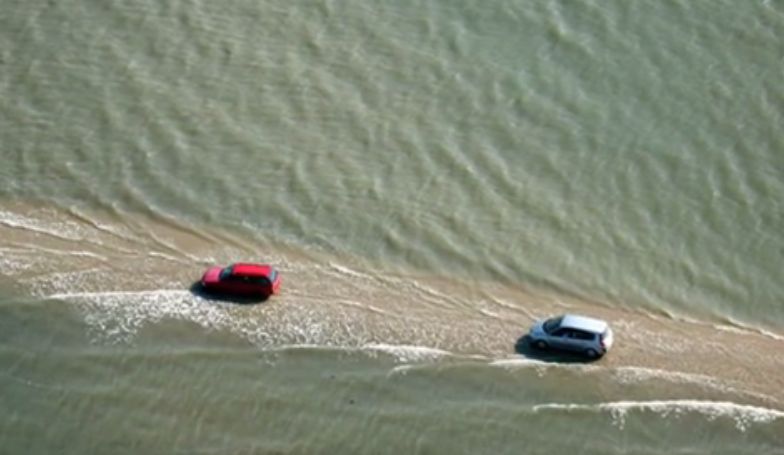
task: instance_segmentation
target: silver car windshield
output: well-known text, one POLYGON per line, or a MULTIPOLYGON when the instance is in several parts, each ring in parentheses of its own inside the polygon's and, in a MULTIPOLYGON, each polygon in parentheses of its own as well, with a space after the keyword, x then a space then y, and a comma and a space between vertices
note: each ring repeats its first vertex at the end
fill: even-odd
POLYGON ((562 317, 552 318, 548 320, 543 324, 543 328, 548 334, 551 333, 559 327, 562 321, 563 317, 561 316, 562 317))

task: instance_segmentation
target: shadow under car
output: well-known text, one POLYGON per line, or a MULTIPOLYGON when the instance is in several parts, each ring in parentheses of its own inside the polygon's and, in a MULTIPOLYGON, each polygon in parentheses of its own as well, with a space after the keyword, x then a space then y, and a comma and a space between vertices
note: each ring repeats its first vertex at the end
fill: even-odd
POLYGON ((227 302, 239 304, 256 304, 265 302, 269 299, 269 295, 242 295, 223 293, 211 292, 203 287, 200 281, 197 281, 192 284, 189 289, 192 294, 203 299, 207 300, 227 302))
POLYGON ((559 363, 590 363, 599 360, 599 358, 592 358, 582 354, 570 351, 551 348, 545 349, 539 349, 533 346, 527 334, 520 337, 515 344, 515 352, 528 358, 546 362, 559 363))

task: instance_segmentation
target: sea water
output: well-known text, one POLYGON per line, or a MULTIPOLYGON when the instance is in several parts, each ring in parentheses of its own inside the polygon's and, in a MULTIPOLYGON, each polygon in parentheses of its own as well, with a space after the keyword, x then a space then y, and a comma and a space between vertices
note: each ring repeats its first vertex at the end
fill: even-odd
POLYGON ((0 15, 0 369, 1 442, 8 453, 432 453, 782 453, 784 449, 784 314, 782 281, 784 165, 781 33, 784 11, 779 1, 715 2, 473 2, 143 2, 115 5, 67 1, 5 2, 0 15), (608 319, 617 334, 614 349, 598 363, 548 356, 520 347, 520 339, 534 320, 570 310, 608 319), (271 262, 283 273, 282 293, 257 306, 204 299, 190 289, 206 267, 238 260, 271 262))

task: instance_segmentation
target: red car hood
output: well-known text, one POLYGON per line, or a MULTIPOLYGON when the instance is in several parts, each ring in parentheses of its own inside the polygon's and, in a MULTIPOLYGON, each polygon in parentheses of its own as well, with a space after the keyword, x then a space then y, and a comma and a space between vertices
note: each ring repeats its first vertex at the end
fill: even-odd
POLYGON ((213 266, 207 270, 204 274, 202 278, 202 284, 207 285, 217 283, 219 279, 222 268, 218 266, 213 266))

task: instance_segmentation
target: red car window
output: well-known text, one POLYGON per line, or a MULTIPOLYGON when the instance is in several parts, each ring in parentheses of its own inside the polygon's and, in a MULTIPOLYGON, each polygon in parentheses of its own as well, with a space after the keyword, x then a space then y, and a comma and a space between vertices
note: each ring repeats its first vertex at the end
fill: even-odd
POLYGON ((224 268, 221 272, 219 277, 221 281, 229 279, 229 277, 231 277, 233 273, 233 266, 229 266, 224 268))

